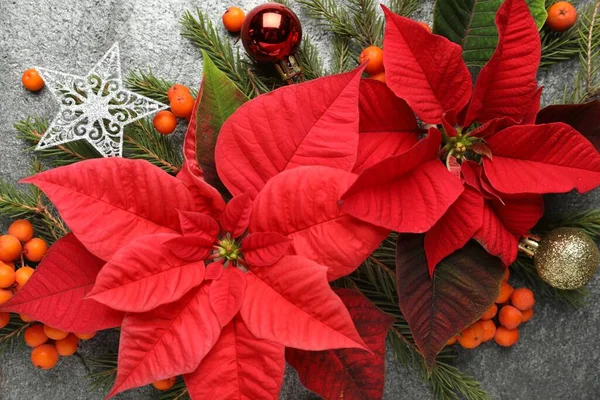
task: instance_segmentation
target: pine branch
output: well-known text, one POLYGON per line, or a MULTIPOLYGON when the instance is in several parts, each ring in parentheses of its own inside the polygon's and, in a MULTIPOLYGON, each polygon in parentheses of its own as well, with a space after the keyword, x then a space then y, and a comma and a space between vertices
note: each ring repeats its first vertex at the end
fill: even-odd
POLYGON ((98 390, 107 393, 114 384, 116 379, 118 354, 116 353, 108 353, 99 357, 87 359, 87 362, 90 368, 93 372, 86 376, 89 382, 90 390, 94 391, 98 390))
POLYGON ((410 17, 414 11, 418 8, 420 4, 420 0, 390 0, 389 5, 390 10, 395 13, 402 16, 410 17))
POLYGON ((24 322, 17 314, 11 313, 9 322, 5 327, 0 329, 0 356, 6 353, 16 351, 22 349, 25 343, 23 336, 25 329, 29 327, 30 323, 24 322))
POLYGON ((318 53, 318 50, 316 46, 308 36, 304 36, 298 55, 301 67, 303 71, 303 75, 306 80, 310 80, 322 77, 326 75, 323 62, 318 53))
POLYGON ((539 226, 534 229, 541 234, 546 233, 556 228, 563 227, 568 227, 580 229, 587 233, 595 240, 600 240, 600 209, 595 209, 582 212, 572 213, 557 220, 553 221, 542 221, 539 226))
POLYGON ((183 380, 179 376, 177 381, 173 387, 167 391, 161 394, 160 400, 189 400, 190 398, 187 389, 183 380))
POLYGON ((150 119, 141 119, 126 126, 124 138, 124 153, 125 157, 133 159, 142 159, 147 161, 171 174, 176 174, 181 169, 182 163, 182 159, 178 149, 170 143, 170 138, 159 133, 155 129, 150 119))
POLYGON ((335 74, 349 71, 357 66, 358 54, 352 51, 351 48, 350 40, 341 36, 335 35, 333 39, 333 50, 332 69, 332 73, 335 74))

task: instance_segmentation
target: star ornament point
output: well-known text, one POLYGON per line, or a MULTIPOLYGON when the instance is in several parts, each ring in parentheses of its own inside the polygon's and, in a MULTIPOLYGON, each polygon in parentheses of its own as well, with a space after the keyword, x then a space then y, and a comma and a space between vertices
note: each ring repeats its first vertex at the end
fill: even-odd
POLYGON ((59 111, 38 143, 36 151, 80 140, 88 141, 103 157, 122 157, 124 126, 169 107, 161 103, 133 92, 125 88, 122 81, 118 43, 115 43, 86 76, 73 75, 38 67, 35 68, 42 77, 48 88, 61 105, 59 111))

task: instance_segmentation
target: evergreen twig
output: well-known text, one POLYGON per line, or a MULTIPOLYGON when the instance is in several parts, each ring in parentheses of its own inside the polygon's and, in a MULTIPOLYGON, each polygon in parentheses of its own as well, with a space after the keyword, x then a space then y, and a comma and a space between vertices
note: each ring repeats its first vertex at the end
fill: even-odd
POLYGON ((181 169, 182 163, 182 158, 179 149, 172 145, 169 137, 159 134, 154 127, 150 119, 141 119, 126 126, 124 138, 124 153, 125 157, 133 159, 142 159, 147 161, 171 174, 176 174, 181 169))
POLYGON ((9 323, 4 327, 0 329, 0 355, 8 352, 12 352, 21 349, 25 343, 23 337, 25 329, 31 325, 25 322, 16 314, 11 313, 9 323))
POLYGON ((180 378, 178 378, 174 386, 170 389, 161 394, 160 400, 189 400, 190 398, 186 387, 184 381, 180 378))
POLYGON ((91 390, 99 390, 105 393, 114 385, 116 379, 118 354, 116 353, 108 353, 99 357, 91 358, 87 360, 89 366, 92 371, 87 377, 91 390))
POLYGON ((356 67, 358 63, 358 56, 351 49, 350 41, 346 38, 336 35, 335 35, 333 39, 332 73, 336 74, 349 71, 356 67))

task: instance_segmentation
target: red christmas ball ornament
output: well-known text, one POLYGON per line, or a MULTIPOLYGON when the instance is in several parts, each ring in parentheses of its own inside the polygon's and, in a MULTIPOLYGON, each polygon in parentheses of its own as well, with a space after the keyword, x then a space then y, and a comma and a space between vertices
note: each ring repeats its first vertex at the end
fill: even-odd
POLYGON ((300 45, 302 37, 302 27, 299 19, 293 11, 282 5, 274 3, 268 3, 257 7, 249 12, 243 24, 241 34, 243 46, 250 57, 258 62, 270 62, 275 63, 277 68, 284 80, 289 80, 301 74, 301 70, 295 55, 300 45))

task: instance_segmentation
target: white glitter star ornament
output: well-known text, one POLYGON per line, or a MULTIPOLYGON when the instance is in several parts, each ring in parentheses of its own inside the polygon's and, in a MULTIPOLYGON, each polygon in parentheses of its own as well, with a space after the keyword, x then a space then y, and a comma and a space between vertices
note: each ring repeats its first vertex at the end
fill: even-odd
POLYGON ((36 67, 48 88, 60 103, 60 110, 38 143, 37 150, 83 139, 87 141, 105 157, 122 156, 124 126, 137 120, 153 114, 168 107, 161 103, 127 90, 122 84, 118 43, 115 43, 110 49, 85 77, 78 76, 36 67))

